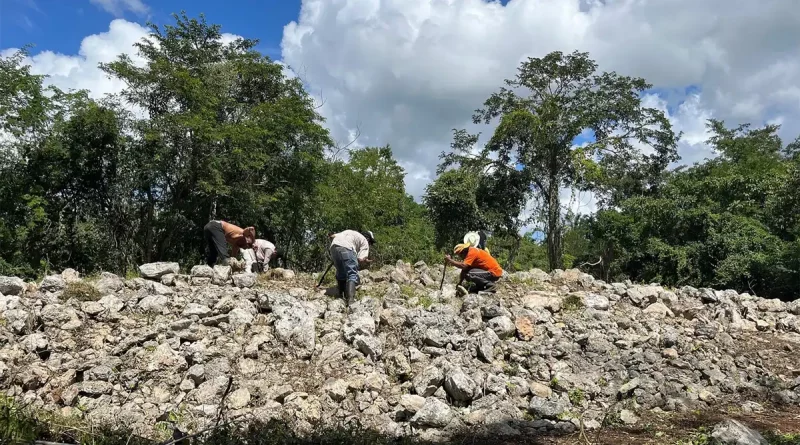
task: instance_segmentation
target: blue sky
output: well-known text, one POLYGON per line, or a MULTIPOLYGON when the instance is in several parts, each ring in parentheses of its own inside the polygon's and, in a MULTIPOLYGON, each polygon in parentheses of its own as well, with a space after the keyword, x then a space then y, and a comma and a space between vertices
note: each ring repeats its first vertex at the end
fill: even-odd
MULTIPOLYGON (((110 21, 117 17, 87 0, 0 0, 0 48, 18 47, 30 43, 35 44, 33 52, 47 50, 67 54, 75 54, 85 36, 107 31, 110 21)), ((301 0, 237 0, 233 2, 223 2, 216 0, 160 0, 145 2, 149 8, 149 14, 142 15, 126 10, 119 18, 144 24, 148 20, 160 24, 172 22, 171 13, 185 10, 191 18, 204 12, 209 22, 222 25, 223 31, 261 40, 258 50, 275 59, 280 59, 280 44, 284 25, 298 18, 301 0)))
MULTIPOLYGON (((678 148, 684 164, 691 164, 714 155, 707 145, 706 119, 717 118, 732 125, 749 122, 759 125, 767 121, 783 124, 781 136, 790 141, 800 134, 800 46, 793 44, 800 36, 800 11, 788 0, 670 0, 670 7, 659 0, 617 0, 602 3, 594 0, 457 0, 239 0, 231 2, 197 0, 0 0, 0 51, 33 43, 31 62, 33 72, 49 76, 46 81, 63 89, 86 89, 95 97, 120 92, 125 85, 105 75, 97 66, 123 52, 134 52, 131 46, 145 33, 144 22, 173 23, 170 13, 185 10, 191 18, 205 12, 209 22, 222 25, 223 32, 260 40, 259 51, 298 69, 311 94, 322 104, 319 109, 335 142, 345 146, 358 133, 358 145, 377 146, 389 145, 407 173, 406 189, 417 198, 434 177, 439 154, 449 149, 454 127, 489 135, 493 128, 475 127, 471 121, 472 112, 528 57, 539 57, 551 51, 587 51, 603 70, 643 78, 654 86, 643 95, 649 105, 666 110, 675 131, 684 133, 678 148), (301 2, 315 12, 299 18, 301 2), (125 12, 108 5, 129 5, 125 12)), ((578 144, 592 139, 588 132, 575 139, 578 144)))

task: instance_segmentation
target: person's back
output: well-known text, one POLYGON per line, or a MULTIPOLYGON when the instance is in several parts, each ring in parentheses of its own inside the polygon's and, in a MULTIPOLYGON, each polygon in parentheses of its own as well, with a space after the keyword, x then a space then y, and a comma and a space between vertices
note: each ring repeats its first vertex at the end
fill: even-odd
POLYGON ((493 276, 498 278, 503 275, 503 270, 497 261, 487 251, 476 248, 470 248, 464 261, 465 265, 490 272, 493 276))
POLYGON ((356 286, 360 281, 358 273, 360 266, 368 264, 369 246, 375 242, 374 235, 369 231, 362 233, 352 230, 345 230, 341 232, 329 235, 332 240, 329 249, 330 254, 336 269, 336 276, 339 293, 346 298, 348 308, 355 296, 356 286))
POLYGON ((243 229, 233 224, 221 220, 221 223, 225 236, 226 241, 232 246, 240 248, 248 248, 254 243, 255 231, 253 227, 250 227, 243 229))
POLYGON ((366 259, 369 253, 369 243, 366 237, 360 233, 354 230, 345 230, 335 234, 331 242, 331 246, 339 246, 351 250, 356 253, 357 259, 366 259))

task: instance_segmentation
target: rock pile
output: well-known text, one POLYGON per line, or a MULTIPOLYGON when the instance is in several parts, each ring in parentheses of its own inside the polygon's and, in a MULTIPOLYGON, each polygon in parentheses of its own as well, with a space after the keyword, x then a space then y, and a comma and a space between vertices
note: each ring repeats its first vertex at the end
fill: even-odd
POLYGON ((38 285, 0 276, 0 388, 24 404, 99 424, 124 425, 145 436, 157 436, 173 426, 189 432, 204 428, 222 412, 259 419, 286 418, 301 432, 319 425, 357 422, 394 436, 414 434, 432 440, 472 428, 503 436, 595 429, 610 423, 635 424, 644 412, 700 410, 735 401, 745 410, 758 411, 763 403, 796 404, 800 401, 800 301, 789 303, 728 291, 601 282, 577 270, 520 272, 503 278, 497 293, 459 296, 451 283, 437 290, 441 267, 403 263, 364 273, 358 301, 347 309, 342 301, 313 289, 312 278, 283 270, 271 271, 272 280, 261 280, 250 274, 232 274, 228 267, 195 266, 184 276, 176 263, 156 263, 140 266, 141 278, 126 280, 106 272, 90 283, 71 270, 44 278, 38 285), (79 286, 91 286, 96 292, 76 292, 79 286))

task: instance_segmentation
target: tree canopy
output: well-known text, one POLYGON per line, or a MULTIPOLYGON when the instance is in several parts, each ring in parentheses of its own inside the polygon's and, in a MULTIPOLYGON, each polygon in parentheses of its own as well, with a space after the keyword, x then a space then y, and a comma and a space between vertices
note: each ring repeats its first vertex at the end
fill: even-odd
POLYGON ((456 129, 451 151, 443 154, 438 177, 428 185, 419 203, 405 191, 405 173, 389 145, 348 150, 346 160, 335 159, 332 141, 317 106, 298 78, 286 75, 285 67, 258 52, 255 40, 224 41, 220 26, 181 13, 167 26, 150 25, 150 34, 135 46, 139 56, 124 55, 100 68, 126 85, 120 94, 95 100, 84 91, 62 91, 46 84, 46 77, 31 74, 26 49, 0 59, 0 266, 0 273, 33 277, 72 266, 86 274, 103 270, 124 273, 147 261, 172 260, 188 268, 203 261, 202 227, 212 218, 255 227, 259 237, 273 241, 287 252, 286 266, 315 271, 327 264, 328 233, 344 229, 373 230, 379 242, 371 251, 378 265, 404 260, 435 262, 470 230, 486 230, 491 252, 506 270, 580 268, 606 280, 659 281, 668 285, 716 286, 790 299, 800 293, 800 138, 787 144, 778 137, 778 126, 732 126, 709 120, 709 142, 717 156, 696 165, 675 168, 677 138, 663 112, 644 105, 643 98, 650 86, 644 79, 601 71, 587 53, 553 53, 521 62, 515 77, 490 96, 472 117, 476 125, 494 125, 491 136, 480 146, 480 135, 456 129), (570 191, 591 191, 598 199, 598 210, 591 215, 575 215, 561 198, 570 191))

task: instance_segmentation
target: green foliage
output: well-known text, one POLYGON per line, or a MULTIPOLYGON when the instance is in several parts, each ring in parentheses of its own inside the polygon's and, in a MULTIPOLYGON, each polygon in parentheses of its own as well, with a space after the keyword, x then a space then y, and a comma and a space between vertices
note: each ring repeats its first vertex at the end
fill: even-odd
POLYGON ((400 259, 411 263, 421 260, 431 263, 442 261, 433 248, 434 232, 425 207, 417 203, 405 192, 404 183, 405 173, 393 157, 391 147, 362 148, 351 153, 349 162, 336 161, 324 166, 324 181, 318 187, 319 194, 317 206, 320 210, 319 218, 314 222, 312 247, 315 251, 310 258, 324 258, 324 253, 329 244, 327 233, 348 229, 373 231, 378 242, 370 248, 370 256, 377 264, 393 264, 400 259))
POLYGON ((570 401, 573 405, 581 405, 585 399, 585 395, 583 390, 579 388, 575 388, 568 392, 568 397, 570 401))
POLYGON ((562 308, 566 311, 574 311, 583 308, 584 304, 582 299, 580 295, 575 294, 571 294, 567 296, 562 300, 562 308))
POLYGON ((84 281, 69 282, 66 287, 61 293, 60 298, 65 301, 71 299, 75 299, 81 301, 97 301, 102 297, 101 293, 91 284, 84 281))
POLYGON ((433 305, 434 301, 429 296, 425 295, 418 297, 419 304, 423 307, 427 309, 429 308, 433 305))
POLYGON ((476 197, 479 179, 478 175, 465 169, 458 169, 443 172, 432 183, 427 186, 423 200, 430 212, 435 230, 437 247, 448 249, 463 240, 464 234, 484 225, 481 216, 481 209, 476 197))
POLYGON ((702 164, 676 170, 668 175, 657 193, 624 199, 613 209, 600 210, 591 222, 591 229, 586 238, 597 256, 603 257, 603 264, 594 271, 608 281, 625 277, 644 282, 656 281, 671 286, 689 285, 736 289, 773 297, 793 298, 800 290, 800 263, 798 259, 800 225, 796 216, 800 208, 800 201, 796 199, 797 163, 782 156, 782 147, 775 125, 753 130, 744 125, 730 131, 721 122, 710 121, 711 143, 720 156, 702 164))
POLYGON ((221 219, 242 226, 255 226, 258 237, 269 239, 287 253, 283 266, 308 270, 323 268, 327 262, 327 233, 343 229, 372 230, 380 241, 371 254, 377 264, 422 260, 440 262, 433 246, 434 231, 425 208, 405 193, 404 174, 387 147, 353 151, 348 162, 326 160, 325 151, 333 145, 315 104, 298 79, 284 77, 284 67, 255 51, 257 41, 242 39, 223 44, 221 27, 182 14, 174 16, 174 23, 162 27, 151 24, 151 33, 135 46, 144 63, 136 63, 126 54, 100 68, 127 86, 118 97, 90 100, 85 92, 67 93, 43 86, 43 77, 32 75, 22 52, 0 59, 0 128, 14 137, 3 140, 0 161, 0 215, 0 274, 34 277, 39 269, 75 268, 85 274, 103 270, 124 274, 145 262, 165 260, 179 261, 186 269, 201 262, 205 247, 201 228, 211 219, 221 219), (130 103, 144 111, 144 119, 127 112, 130 103))
POLYGON ((800 445, 800 433, 784 433, 768 431, 763 434, 765 438, 770 445, 800 445))
POLYGON ((613 72, 596 74, 597 65, 586 53, 576 52, 566 55, 557 51, 540 58, 530 58, 521 64, 515 78, 506 81, 507 85, 487 99, 473 117, 474 122, 489 124, 499 119, 499 124, 478 157, 472 155, 479 136, 457 130, 453 146, 456 152, 444 156, 443 168, 455 164, 484 173, 479 181, 488 191, 482 204, 496 213, 495 219, 508 230, 522 227, 512 220, 522 213, 530 197, 537 206, 533 217, 543 223, 547 237, 549 266, 552 270, 563 266, 563 213, 559 195, 563 187, 591 190, 609 198, 644 191, 660 176, 660 171, 677 158, 676 137, 662 110, 643 107, 640 94, 651 86, 643 79, 621 76, 613 72), (575 148, 573 140, 584 133, 594 134, 594 141, 575 148), (641 144, 650 146, 653 154, 645 154, 636 147, 641 144))

